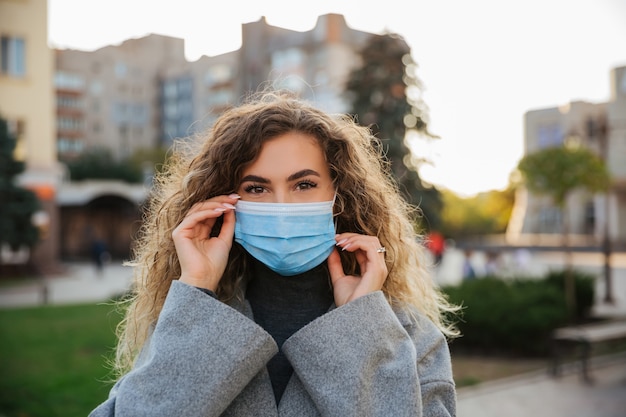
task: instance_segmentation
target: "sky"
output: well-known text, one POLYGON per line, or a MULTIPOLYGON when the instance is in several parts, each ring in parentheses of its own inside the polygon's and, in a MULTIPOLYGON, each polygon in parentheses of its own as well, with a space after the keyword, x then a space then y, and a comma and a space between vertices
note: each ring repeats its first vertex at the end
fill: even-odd
POLYGON ((431 130, 441 139, 417 144, 414 149, 416 155, 429 159, 431 163, 421 168, 420 173, 426 181, 464 196, 505 188, 523 153, 524 113, 534 109, 562 106, 572 101, 605 102, 610 100, 610 70, 626 64, 626 0, 616 0, 318 0, 309 1, 233 0, 215 2, 192 0, 48 0, 48 41, 51 47, 90 50, 155 33, 185 39, 185 53, 188 60, 194 61, 203 55, 213 56, 239 49, 241 45, 241 25, 266 17, 268 24, 298 31, 307 31, 314 27, 318 16, 329 13, 343 14, 350 28, 373 33, 394 32, 406 40, 419 67, 417 75, 425 86, 423 97, 428 106, 431 130))

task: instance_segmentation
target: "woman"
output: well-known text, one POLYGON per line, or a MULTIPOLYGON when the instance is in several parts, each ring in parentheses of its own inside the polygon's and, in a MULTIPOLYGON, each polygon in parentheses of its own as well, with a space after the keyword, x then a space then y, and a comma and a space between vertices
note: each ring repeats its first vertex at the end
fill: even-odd
POLYGON ((455 415, 455 392, 446 337, 455 333, 441 318, 452 310, 430 281, 422 246, 415 238, 409 210, 389 177, 377 142, 368 130, 346 117, 332 117, 301 101, 278 93, 266 95, 223 113, 197 150, 178 154, 155 187, 151 209, 137 248, 135 293, 124 320, 117 352, 117 368, 122 376, 111 390, 110 398, 93 411, 91 416, 435 416, 455 415))

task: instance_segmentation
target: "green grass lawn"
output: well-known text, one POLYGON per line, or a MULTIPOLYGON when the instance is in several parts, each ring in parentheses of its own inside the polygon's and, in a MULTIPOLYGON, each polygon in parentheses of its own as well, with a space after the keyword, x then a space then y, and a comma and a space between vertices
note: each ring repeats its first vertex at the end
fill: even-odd
POLYGON ((70 306, 55 306, 6 310, 0 310, 0 417, 52 417, 56 416, 71 417, 84 417, 107 397, 111 384, 107 382, 112 378, 106 362, 112 357, 115 341, 115 327, 121 317, 112 305, 74 305, 70 306))

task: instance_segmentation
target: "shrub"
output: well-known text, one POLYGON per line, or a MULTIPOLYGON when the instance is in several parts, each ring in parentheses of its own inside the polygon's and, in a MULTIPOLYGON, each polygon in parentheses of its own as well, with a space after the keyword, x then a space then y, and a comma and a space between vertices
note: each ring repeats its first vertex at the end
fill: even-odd
POLYGON ((140 168, 127 161, 116 161, 109 149, 97 148, 85 152, 76 159, 66 163, 70 172, 71 181, 79 181, 87 179, 112 179, 124 181, 130 183, 140 183, 143 179, 143 175, 140 168))
MULTIPOLYGON (((464 305, 462 320, 457 324, 463 336, 454 341, 454 346, 464 349, 484 353, 491 353, 525 355, 544 355, 548 353, 550 333, 556 328, 567 324, 569 320, 562 282, 561 273, 553 272, 543 279, 521 278, 506 281, 495 277, 487 277, 480 279, 464 281, 460 285, 444 287, 444 291, 452 303, 464 305)), ((593 300, 593 277, 576 272, 577 292, 581 314, 589 311, 593 300)))
MULTIPOLYGON (((595 281, 593 276, 580 271, 572 270, 571 273, 573 274, 575 283, 575 308, 573 320, 579 322, 585 321, 589 316, 591 308, 593 305, 595 294, 594 283, 595 281)), ((546 277, 547 281, 564 292, 566 275, 566 271, 551 271, 546 277)))

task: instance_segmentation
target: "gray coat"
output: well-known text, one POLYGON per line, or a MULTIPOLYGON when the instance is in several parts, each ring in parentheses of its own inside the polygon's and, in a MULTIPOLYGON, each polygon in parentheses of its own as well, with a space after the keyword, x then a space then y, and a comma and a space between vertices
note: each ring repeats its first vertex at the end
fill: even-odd
POLYGON ((456 398, 448 346, 441 332, 428 320, 422 316, 413 317, 403 311, 393 311, 380 290, 330 311, 302 328, 284 343, 283 349, 294 370, 280 403, 276 405, 266 365, 278 348, 272 337, 251 319, 251 311, 248 304, 229 306, 184 283, 174 280, 155 328, 132 370, 118 381, 112 389, 109 398, 91 413, 90 417, 113 416, 186 416, 253 416, 257 417, 358 416, 455 416, 456 398))

